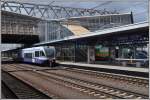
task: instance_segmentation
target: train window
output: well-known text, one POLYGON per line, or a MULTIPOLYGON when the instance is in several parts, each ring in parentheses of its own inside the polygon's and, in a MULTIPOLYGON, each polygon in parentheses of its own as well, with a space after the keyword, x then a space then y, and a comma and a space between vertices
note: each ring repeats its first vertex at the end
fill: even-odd
POLYGON ((25 53, 24 56, 25 54, 25 58, 32 58, 32 53, 25 53))
POLYGON ((26 58, 26 53, 24 53, 24 58, 26 58))
POLYGON ((27 54, 25 53, 24 52, 24 57, 27 58, 27 54))
POLYGON ((35 57, 39 57, 39 51, 35 51, 35 57))
POLYGON ((40 51, 40 56, 45 56, 43 51, 40 51))
POLYGON ((133 55, 130 48, 123 48, 122 51, 122 57, 125 58, 129 58, 127 59, 131 58, 132 54, 133 55))
POLYGON ((32 58, 32 53, 29 53, 28 56, 28 58, 32 58))

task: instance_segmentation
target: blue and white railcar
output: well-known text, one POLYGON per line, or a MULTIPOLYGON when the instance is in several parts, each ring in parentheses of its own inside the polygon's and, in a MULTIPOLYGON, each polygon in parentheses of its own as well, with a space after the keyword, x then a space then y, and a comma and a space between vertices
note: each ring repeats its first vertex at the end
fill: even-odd
POLYGON ((49 64, 50 68, 51 67, 55 64, 55 48, 51 46, 52 47, 44 47, 40 46, 42 47, 34 47, 30 48, 22 49, 21 54, 23 62, 31 63, 40 64, 49 64))

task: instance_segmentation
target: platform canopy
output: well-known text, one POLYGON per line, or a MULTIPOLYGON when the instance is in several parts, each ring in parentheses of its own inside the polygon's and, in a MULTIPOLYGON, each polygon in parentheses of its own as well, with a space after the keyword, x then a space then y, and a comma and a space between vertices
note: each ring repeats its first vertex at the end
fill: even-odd
MULTIPOLYGON (((139 23, 126 25, 118 27, 110 28, 94 32, 89 32, 89 33, 78 36, 70 36, 63 39, 51 41, 49 42, 38 43, 33 46, 46 45, 50 44, 48 45, 50 45, 62 43, 73 41, 74 43, 74 41, 81 42, 86 41, 87 43, 91 43, 92 40, 93 44, 95 42, 97 42, 97 40, 102 40, 103 42, 103 39, 107 39, 110 40, 116 38, 114 39, 118 39, 118 35, 119 36, 127 37, 124 35, 131 35, 134 41, 134 38, 137 38, 135 37, 133 37, 132 35, 133 35, 137 36, 138 39, 138 37, 137 34, 142 35, 143 33, 145 37, 148 37, 147 34, 148 36, 148 22, 142 22, 144 23, 139 23), (146 36, 145 35, 146 33, 146 36)), ((136 40, 139 41, 141 40, 136 40)), ((130 40, 132 40, 131 38, 130 40)), ((147 39, 146 41, 148 41, 147 39)))

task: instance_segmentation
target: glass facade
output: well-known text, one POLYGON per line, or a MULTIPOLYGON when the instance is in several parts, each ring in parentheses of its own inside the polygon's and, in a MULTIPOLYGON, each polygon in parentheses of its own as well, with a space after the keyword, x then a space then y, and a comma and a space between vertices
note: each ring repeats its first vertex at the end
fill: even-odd
POLYGON ((50 41, 62 39, 65 37, 72 36, 73 34, 73 33, 69 31, 71 30, 69 30, 62 25, 61 25, 59 21, 41 21, 39 24, 39 33, 41 33, 40 36, 40 41, 42 42, 46 41, 50 41))
POLYGON ((130 47, 122 48, 121 53, 122 51, 122 54, 120 58, 131 59, 131 58, 134 59, 148 59, 148 47, 146 46, 137 46, 135 47, 130 47))
POLYGON ((40 41, 42 42, 46 41, 50 41, 62 39, 66 37, 76 35, 69 29, 69 25, 75 25, 83 27, 88 30, 92 32, 93 31, 101 30, 103 29, 115 27, 117 26, 131 24, 132 22, 132 14, 111 14, 109 15, 105 15, 88 17, 84 16, 86 17, 68 18, 70 19, 55 21, 57 20, 45 21, 41 21, 39 24, 40 41))
POLYGON ((132 34, 130 33, 122 35, 121 34, 116 36, 111 37, 108 39, 102 40, 98 40, 95 47, 95 61, 99 61, 100 62, 105 61, 107 63, 111 63, 109 62, 116 64, 123 64, 135 66, 140 66, 144 67, 148 66, 149 56, 148 40, 149 41, 148 37, 148 33, 144 33, 137 31, 133 32, 132 30, 132 34))
POLYGON ((91 31, 95 31, 104 29, 108 28, 117 27, 115 26, 125 25, 133 23, 132 16, 131 14, 123 14, 121 15, 117 14, 119 15, 113 14, 115 15, 106 15, 102 16, 88 17, 72 18, 68 19, 69 24, 72 20, 72 24, 79 24, 84 27, 91 31))
MULTIPOLYGON (((146 59, 148 58, 147 47, 147 41, 149 40, 147 34, 134 31, 132 34, 128 33, 123 35, 116 35, 110 36, 108 39, 107 37, 99 40, 96 38, 98 40, 91 41, 92 45, 95 45, 95 61, 110 62, 118 62, 118 59, 146 59)), ((75 35, 72 31, 67 28, 67 25, 79 25, 91 31, 103 30, 104 29, 130 24, 133 22, 132 19, 132 15, 130 14, 125 14, 121 15, 114 15, 104 16, 77 18, 71 18, 64 21, 52 21, 44 22, 44 21, 40 23, 41 26, 40 33, 45 33, 40 35, 42 36, 40 37, 43 42, 46 41, 52 41, 59 40, 75 35)), ((69 43, 60 44, 56 46, 56 59, 59 60, 65 61, 82 62, 87 62, 88 60, 88 42, 84 43, 86 44, 79 43, 77 44, 75 43, 79 41, 73 42, 70 41, 69 43)))
POLYGON ((56 57, 58 60, 65 61, 80 62, 86 62, 87 60, 87 45, 82 45, 84 44, 81 45, 73 43, 68 43, 61 45, 57 45, 56 50, 56 57))
POLYGON ((75 48, 74 44, 70 44, 70 42, 68 45, 68 43, 64 45, 58 45, 56 48, 56 57, 58 60, 65 61, 75 61, 75 48))

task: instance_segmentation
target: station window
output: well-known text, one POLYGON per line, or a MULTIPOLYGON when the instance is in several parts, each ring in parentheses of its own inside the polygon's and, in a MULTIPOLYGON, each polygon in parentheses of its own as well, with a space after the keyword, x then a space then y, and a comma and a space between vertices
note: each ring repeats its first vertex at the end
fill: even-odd
POLYGON ((32 58, 32 53, 25 53, 24 56, 26 58, 32 58))
POLYGON ((116 23, 116 21, 115 16, 111 16, 111 23, 116 23))
POLYGON ((103 24, 104 24, 104 20, 103 17, 100 17, 100 23, 103 24))
POLYGON ((122 57, 125 58, 129 58, 127 59, 131 58, 131 55, 133 59, 133 53, 130 48, 123 48, 122 51, 122 57))
POLYGON ((120 17, 116 15, 115 17, 115 21, 116 23, 120 23, 120 17))
POLYGON ((136 53, 135 58, 138 59, 147 59, 148 57, 148 47, 144 46, 142 47, 137 47, 136 49, 136 53))
POLYGON ((104 18, 104 24, 107 24, 107 18, 104 18))
POLYGON ((122 58, 132 59, 130 58, 135 59, 147 59, 148 57, 148 48, 146 47, 137 47, 134 49, 135 48, 131 48, 127 47, 129 48, 123 48, 122 51, 122 58))

